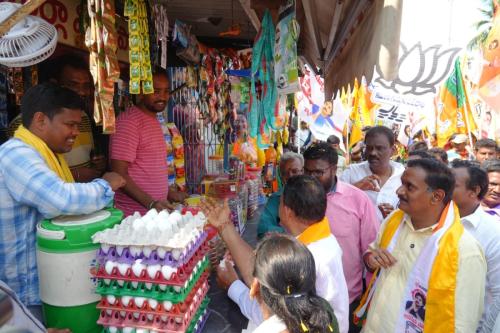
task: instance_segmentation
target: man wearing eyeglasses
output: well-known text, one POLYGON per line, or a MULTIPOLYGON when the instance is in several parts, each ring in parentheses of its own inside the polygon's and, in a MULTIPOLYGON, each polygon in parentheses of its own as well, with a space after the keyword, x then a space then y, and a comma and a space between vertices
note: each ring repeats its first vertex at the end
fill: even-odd
MULTIPOLYGON (((337 152, 327 143, 318 143, 308 148, 304 153, 304 173, 314 177, 321 183, 327 195, 327 203, 326 216, 329 222, 331 232, 337 240, 343 252, 342 259, 344 273, 348 287, 351 319, 353 310, 358 306, 363 289, 363 274, 364 268, 362 260, 363 253, 368 250, 370 243, 375 240, 379 227, 378 219, 376 215, 375 208, 368 196, 362 191, 355 187, 338 180, 336 175, 338 158, 337 152)), ((350 319, 350 327, 349 332, 359 332, 359 328, 350 319)))

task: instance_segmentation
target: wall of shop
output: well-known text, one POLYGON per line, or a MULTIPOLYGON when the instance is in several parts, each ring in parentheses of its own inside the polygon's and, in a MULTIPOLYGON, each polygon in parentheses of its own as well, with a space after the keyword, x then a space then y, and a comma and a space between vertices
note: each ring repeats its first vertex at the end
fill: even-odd
POLYGON ((355 77, 359 78, 364 74, 369 82, 373 75, 375 65, 377 65, 388 80, 395 76, 397 68, 402 10, 401 0, 386 0, 382 1, 375 1, 370 10, 365 13, 365 17, 360 25, 356 27, 354 32, 348 40, 345 47, 326 70, 325 77, 325 93, 327 99, 331 98, 332 94, 342 87, 352 83, 355 77))

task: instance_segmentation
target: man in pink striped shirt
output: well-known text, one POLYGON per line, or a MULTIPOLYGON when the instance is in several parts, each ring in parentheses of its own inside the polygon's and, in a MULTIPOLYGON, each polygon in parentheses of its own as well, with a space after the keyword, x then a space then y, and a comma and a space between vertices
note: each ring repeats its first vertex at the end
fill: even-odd
POLYGON ((144 214, 150 209, 154 208, 160 210, 173 208, 172 201, 183 201, 187 194, 175 191, 169 191, 168 182, 166 145, 160 124, 155 116, 166 108, 169 97, 169 82, 166 73, 161 70, 153 75, 154 94, 141 95, 141 100, 137 106, 133 106, 119 116, 116 123, 116 133, 110 137, 110 149, 111 169, 126 179, 127 185, 115 194, 115 206, 124 211, 126 217, 136 212, 144 214))
POLYGON ((376 214, 375 207, 369 197, 361 190, 353 186, 338 180, 336 176, 338 157, 337 153, 328 143, 319 143, 308 148, 304 153, 304 173, 316 177, 322 184, 327 194, 327 205, 326 216, 329 221, 331 231, 337 240, 343 252, 342 259, 344 273, 348 287, 350 308, 350 325, 349 332, 359 332, 360 328, 352 323, 352 313, 359 303, 363 290, 363 276, 364 266, 362 258, 370 243, 375 240, 380 225, 376 214))

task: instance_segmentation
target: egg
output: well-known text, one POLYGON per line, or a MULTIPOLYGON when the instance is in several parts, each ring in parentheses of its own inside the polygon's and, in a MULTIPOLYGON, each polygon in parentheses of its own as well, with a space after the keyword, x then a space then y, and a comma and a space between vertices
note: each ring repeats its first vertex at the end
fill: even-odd
POLYGON ((182 221, 182 215, 177 211, 175 211, 171 213, 168 218, 168 222, 172 224, 176 224, 182 221))
POLYGON ((162 314, 161 319, 163 322, 167 322, 168 320, 168 316, 164 315, 163 316, 162 314))
POLYGON ((104 284, 108 286, 110 284, 111 280, 109 279, 104 279, 103 282, 104 280, 104 284))
POLYGON ((179 286, 174 286, 174 291, 178 293, 182 292, 181 291, 181 287, 179 286))
POLYGON ((116 297, 113 295, 107 295, 106 298, 107 302, 111 305, 114 305, 116 301, 116 297))
POLYGON ((158 272, 161 271, 161 265, 157 264, 155 265, 150 265, 147 267, 147 271, 148 275, 151 279, 155 279, 158 272))
POLYGON ((176 272, 176 269, 169 266, 167 265, 165 265, 161 267, 161 271, 163 276, 165 280, 169 280, 171 279, 174 272, 176 272))
POLYGON ((173 249, 172 252, 172 256, 175 260, 179 260, 181 253, 182 252, 178 249, 173 249))
POLYGON ((118 268, 119 272, 122 276, 126 276, 128 270, 131 266, 130 264, 124 263, 120 263, 119 265, 118 263, 118 268))
POLYGON ((122 333, 132 333, 134 332, 134 328, 132 327, 123 327, 122 329, 122 333))
POLYGON ((145 301, 146 301, 146 298, 142 297, 134 297, 134 301, 135 305, 139 308, 143 308, 141 307, 143 306, 145 301))
POLYGON ((110 246, 109 244, 102 243, 101 245, 101 249, 104 254, 107 254, 109 252, 110 246))
POLYGON ((121 256, 125 247, 123 246, 116 246, 116 251, 119 256, 121 256))
POLYGON ((142 273, 142 272, 146 267, 146 265, 142 264, 142 259, 137 259, 132 266, 132 270, 135 276, 139 278, 142 273))
POLYGON ((132 226, 135 231, 140 230, 143 228, 144 228, 145 224, 143 220, 139 219, 138 219, 133 222, 132 226))
POLYGON ((167 286, 162 284, 157 285, 159 286, 160 290, 165 291, 167 288, 167 286))
POLYGON ((137 258, 138 257, 141 255, 142 251, 141 247, 137 246, 130 246, 130 248, 129 249, 132 256, 137 258))
POLYGON ((152 314, 147 314, 147 319, 150 321, 152 321, 154 317, 154 315, 152 314))
POLYGON ((154 249, 154 247, 152 246, 145 246, 143 249, 143 253, 145 257, 149 257, 154 249))
POLYGON ((183 323, 182 322, 182 318, 175 318, 175 322, 179 324, 183 323))
POLYGON ((109 316, 111 316, 113 312, 112 310, 106 310, 106 314, 109 316))
POLYGON ((156 309, 158 305, 158 301, 154 299, 148 299, 148 303, 151 309, 156 310, 156 309))
POLYGON ((124 307, 128 307, 130 302, 132 299, 132 297, 130 296, 122 296, 121 298, 121 302, 124 307))
POLYGON ((118 332, 118 328, 113 326, 112 326, 108 327, 108 329, 109 333, 116 333, 118 332))
POLYGON ((127 312, 125 311, 120 311, 120 316, 123 318, 125 318, 127 314, 127 312))
POLYGON ((163 210, 159 213, 158 214, 157 218, 164 222, 166 221, 166 220, 169 216, 170 215, 167 210, 163 210))
POLYGON ((117 284, 121 287, 123 287, 124 283, 124 281, 122 280, 117 280, 117 284))
POLYGON ((131 284, 134 289, 137 289, 138 285, 138 282, 134 281, 132 281, 131 284))
POLYGON ((152 283, 145 283, 145 285, 146 289, 151 290, 152 286, 152 283))
POLYGON ((137 321, 140 317, 140 313, 138 312, 133 312, 133 316, 137 321))
POLYGON ((106 261, 105 266, 105 270, 108 275, 112 274, 113 268, 116 267, 117 264, 115 262, 111 261, 107 260, 109 261, 106 261))
POLYGON ((146 224, 146 230, 150 232, 158 227, 158 222, 155 220, 149 220, 146 224))
POLYGON ((172 302, 168 301, 164 301, 163 304, 163 306, 166 311, 170 311, 171 310, 173 306, 172 302))
POLYGON ((164 259, 167 252, 167 249, 163 247, 158 247, 157 250, 158 257, 161 259, 164 259))
POLYGON ((148 211, 144 217, 147 217, 152 219, 156 217, 157 215, 158 217, 158 212, 157 210, 153 208, 148 211))

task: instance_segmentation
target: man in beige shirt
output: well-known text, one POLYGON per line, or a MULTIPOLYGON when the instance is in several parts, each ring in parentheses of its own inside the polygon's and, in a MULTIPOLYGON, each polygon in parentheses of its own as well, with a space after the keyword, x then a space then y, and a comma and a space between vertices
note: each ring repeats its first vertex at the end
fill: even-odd
MULTIPOLYGON (((367 319, 362 332, 367 333, 391 333, 396 331, 397 324, 401 314, 402 304, 409 277, 420 253, 429 238, 433 233, 444 209, 451 199, 455 181, 452 173, 445 165, 439 162, 425 159, 409 162, 408 167, 401 177, 402 185, 397 191, 400 202, 399 208, 405 213, 401 227, 392 251, 380 248, 381 237, 387 225, 388 218, 382 225, 377 238, 363 258, 367 267, 371 272, 380 267, 381 269, 368 312, 367 319)), ((486 263, 479 245, 468 232, 464 231, 458 243, 458 266, 456 279, 454 319, 455 332, 471 333, 475 332, 483 311, 486 269, 486 263)), ((416 314, 425 317, 430 314, 424 310, 416 314)), ((422 329, 410 330, 409 332, 422 333, 422 329)))

